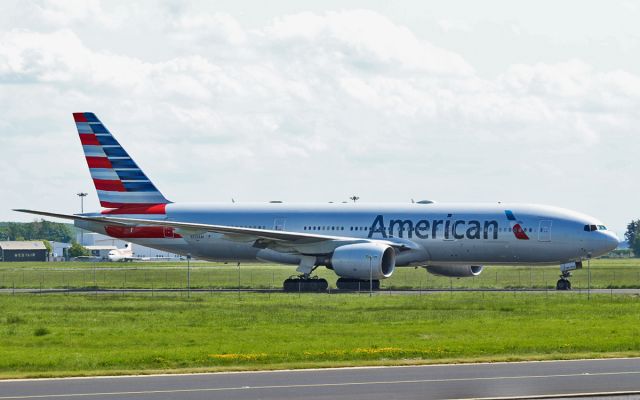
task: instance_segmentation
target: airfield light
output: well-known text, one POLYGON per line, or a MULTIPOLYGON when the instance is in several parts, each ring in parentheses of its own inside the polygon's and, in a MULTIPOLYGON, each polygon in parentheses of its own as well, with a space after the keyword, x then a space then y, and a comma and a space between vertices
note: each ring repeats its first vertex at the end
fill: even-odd
MULTIPOLYGON (((85 197, 89 194, 84 192, 80 192, 76 195, 80 197, 81 207, 81 214, 84 213, 83 206, 84 197, 85 197)), ((84 245, 84 236, 83 238, 84 229, 81 228, 81 245, 85 246, 84 245)))
POLYGON ((355 195, 354 195, 349 198, 349 199, 353 201, 354 203, 361 198, 355 195))
POLYGON ((191 254, 187 254, 187 266, 188 264, 187 273, 187 289, 188 297, 190 297, 190 266, 191 254))
POLYGON ((377 256, 373 255, 367 255, 365 256, 368 260, 369 258, 370 266, 370 298, 372 295, 372 261, 373 259, 377 259, 377 256))

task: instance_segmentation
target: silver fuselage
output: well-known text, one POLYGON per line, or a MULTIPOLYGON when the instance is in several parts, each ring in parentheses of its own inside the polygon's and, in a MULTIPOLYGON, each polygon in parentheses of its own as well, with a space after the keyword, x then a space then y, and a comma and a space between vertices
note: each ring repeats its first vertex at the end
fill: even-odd
MULTIPOLYGON (((276 203, 258 204, 226 204, 175 203, 166 205, 166 215, 122 215, 122 217, 140 218, 310 233, 351 238, 379 239, 407 244, 408 250, 397 255, 397 265, 498 264, 560 264, 605 254, 617 246, 619 240, 614 233, 605 229, 600 221, 587 215, 560 208, 540 205, 495 203, 367 204, 363 203, 299 204, 276 203), (585 230, 585 225, 601 227, 596 230, 585 230)), ((251 261, 260 260, 296 264, 300 259, 272 249, 261 249, 253 240, 232 235, 190 230, 158 228, 161 233, 128 235, 126 230, 106 230, 102 225, 76 220, 76 226, 153 248, 212 261, 251 261)))

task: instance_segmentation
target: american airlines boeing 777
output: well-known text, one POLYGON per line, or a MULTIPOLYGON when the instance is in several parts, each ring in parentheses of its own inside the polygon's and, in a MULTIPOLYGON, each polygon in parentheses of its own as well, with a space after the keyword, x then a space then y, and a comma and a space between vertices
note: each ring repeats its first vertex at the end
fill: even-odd
POLYGON ((18 211, 73 220, 78 227, 153 248, 212 261, 262 261, 297 265, 298 277, 284 281, 285 290, 326 290, 328 281, 311 276, 319 265, 331 269, 339 276, 337 287, 343 289, 357 288, 361 282, 379 287, 379 280, 391 277, 396 267, 419 266, 434 274, 455 277, 475 276, 481 273, 484 264, 525 265, 560 265, 561 274, 557 289, 570 289, 570 271, 582 267, 582 260, 605 254, 618 246, 618 238, 597 219, 574 211, 544 205, 500 203, 439 203, 428 201, 404 204, 367 204, 345 203, 315 204, 288 204, 279 202, 262 204, 228 204, 172 203, 160 192, 109 131, 92 112, 73 114, 88 165, 103 211, 73 215, 22 209, 18 211))

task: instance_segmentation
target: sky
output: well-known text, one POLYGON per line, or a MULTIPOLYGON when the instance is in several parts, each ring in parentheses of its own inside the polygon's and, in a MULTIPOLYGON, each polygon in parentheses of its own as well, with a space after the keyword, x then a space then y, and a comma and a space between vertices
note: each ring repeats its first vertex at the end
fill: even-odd
POLYGON ((99 210, 99 203, 86 166, 71 112, 94 111, 168 199, 173 201, 240 202, 316 202, 343 201, 356 194, 362 202, 409 202, 413 200, 544 203, 572 209, 596 216, 621 236, 629 220, 640 218, 640 192, 636 177, 640 164, 640 3, 631 1, 458 1, 436 2, 412 1, 180 1, 4 1, 0 2, 0 221, 30 221, 33 217, 12 212, 11 208, 28 208, 68 213, 80 211, 78 192, 88 192, 84 210, 99 210))

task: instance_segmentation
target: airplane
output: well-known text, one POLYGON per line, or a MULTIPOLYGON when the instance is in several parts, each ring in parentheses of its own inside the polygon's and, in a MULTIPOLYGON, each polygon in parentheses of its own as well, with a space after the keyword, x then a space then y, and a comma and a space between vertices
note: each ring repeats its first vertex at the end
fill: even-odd
POLYGON ((67 214, 21 209, 15 211, 73 220, 77 227, 164 251, 211 261, 259 261, 295 265, 299 275, 284 280, 284 291, 326 291, 329 282, 312 275, 316 268, 323 266, 334 271, 338 278, 336 284, 337 289, 379 288, 380 280, 391 277, 396 267, 424 267, 428 273, 452 277, 470 277, 480 275, 484 265, 560 265, 560 278, 555 286, 559 290, 569 290, 571 271, 581 268, 584 260, 605 254, 619 246, 618 237, 596 218, 571 210, 544 205, 509 203, 441 203, 427 200, 404 204, 332 203, 327 204, 249 203, 214 204, 206 203, 173 203, 163 195, 93 112, 80 112, 73 115, 89 169, 103 210, 95 213, 67 214))
POLYGON ((120 249, 118 248, 110 250, 107 256, 108 260, 112 262, 131 262, 135 260, 147 261, 152 259, 149 257, 137 257, 133 255, 132 244, 129 242, 125 244, 125 247, 120 249))

